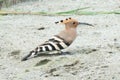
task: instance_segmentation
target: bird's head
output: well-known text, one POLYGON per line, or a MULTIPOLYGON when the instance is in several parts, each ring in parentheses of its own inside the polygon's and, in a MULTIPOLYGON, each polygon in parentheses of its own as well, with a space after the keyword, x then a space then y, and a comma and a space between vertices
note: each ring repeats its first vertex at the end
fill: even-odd
POLYGON ((76 19, 71 18, 67 18, 64 20, 62 20, 55 22, 56 24, 61 23, 66 25, 64 26, 71 28, 75 28, 79 25, 83 25, 94 26, 91 24, 82 22, 78 22, 76 19))

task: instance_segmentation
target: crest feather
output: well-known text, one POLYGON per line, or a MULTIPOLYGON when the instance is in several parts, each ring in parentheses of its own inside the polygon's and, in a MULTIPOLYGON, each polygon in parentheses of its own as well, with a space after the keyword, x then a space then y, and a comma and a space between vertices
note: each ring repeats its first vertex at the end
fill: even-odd
POLYGON ((60 23, 65 24, 70 22, 74 22, 72 21, 77 22, 78 22, 78 21, 70 17, 68 18, 67 18, 64 20, 62 20, 55 22, 56 24, 60 23))

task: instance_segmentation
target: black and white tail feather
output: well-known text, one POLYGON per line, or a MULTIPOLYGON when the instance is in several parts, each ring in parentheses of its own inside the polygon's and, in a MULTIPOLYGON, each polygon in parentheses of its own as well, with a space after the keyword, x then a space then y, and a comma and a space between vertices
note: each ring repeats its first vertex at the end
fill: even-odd
POLYGON ((66 48, 71 44, 67 42, 63 39, 57 35, 56 35, 54 36, 50 39, 48 41, 44 41, 46 42, 42 44, 35 48, 35 50, 30 51, 30 53, 24 57, 23 56, 22 61, 28 60, 29 59, 35 57, 41 53, 51 52, 52 51, 56 51, 61 52, 61 50, 66 48))

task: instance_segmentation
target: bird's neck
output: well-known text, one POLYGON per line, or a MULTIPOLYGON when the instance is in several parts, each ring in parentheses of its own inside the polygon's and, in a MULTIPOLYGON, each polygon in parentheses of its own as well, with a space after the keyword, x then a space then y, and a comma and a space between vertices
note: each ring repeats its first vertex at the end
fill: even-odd
POLYGON ((76 27, 65 26, 65 30, 70 31, 76 31, 76 27))
POLYGON ((64 31, 68 33, 66 34, 73 36, 71 35, 76 36, 77 35, 77 31, 76 28, 72 27, 68 27, 67 29, 66 27, 64 31))
POLYGON ((71 28, 68 26, 66 26, 65 29, 68 30, 71 28))

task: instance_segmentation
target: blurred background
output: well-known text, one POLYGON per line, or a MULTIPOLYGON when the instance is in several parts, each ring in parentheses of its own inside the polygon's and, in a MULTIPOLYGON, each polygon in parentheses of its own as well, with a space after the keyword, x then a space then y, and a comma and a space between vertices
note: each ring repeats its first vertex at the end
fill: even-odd
POLYGON ((120 23, 120 0, 0 0, 0 80, 120 80, 120 23), (29 53, 33 49, 48 39, 53 35, 57 34, 60 31, 64 29, 64 25, 56 24, 54 22, 68 18, 71 17, 76 19, 80 22, 85 22, 94 25, 94 27, 84 26, 80 25, 77 29, 78 36, 72 45, 64 51, 69 51, 70 54, 54 56, 44 56, 38 57, 21 63, 21 58, 29 53))
POLYGON ((3 7, 8 7, 12 5, 14 5, 18 3, 29 1, 39 1, 37 0, 0 0, 0 9, 3 7))

